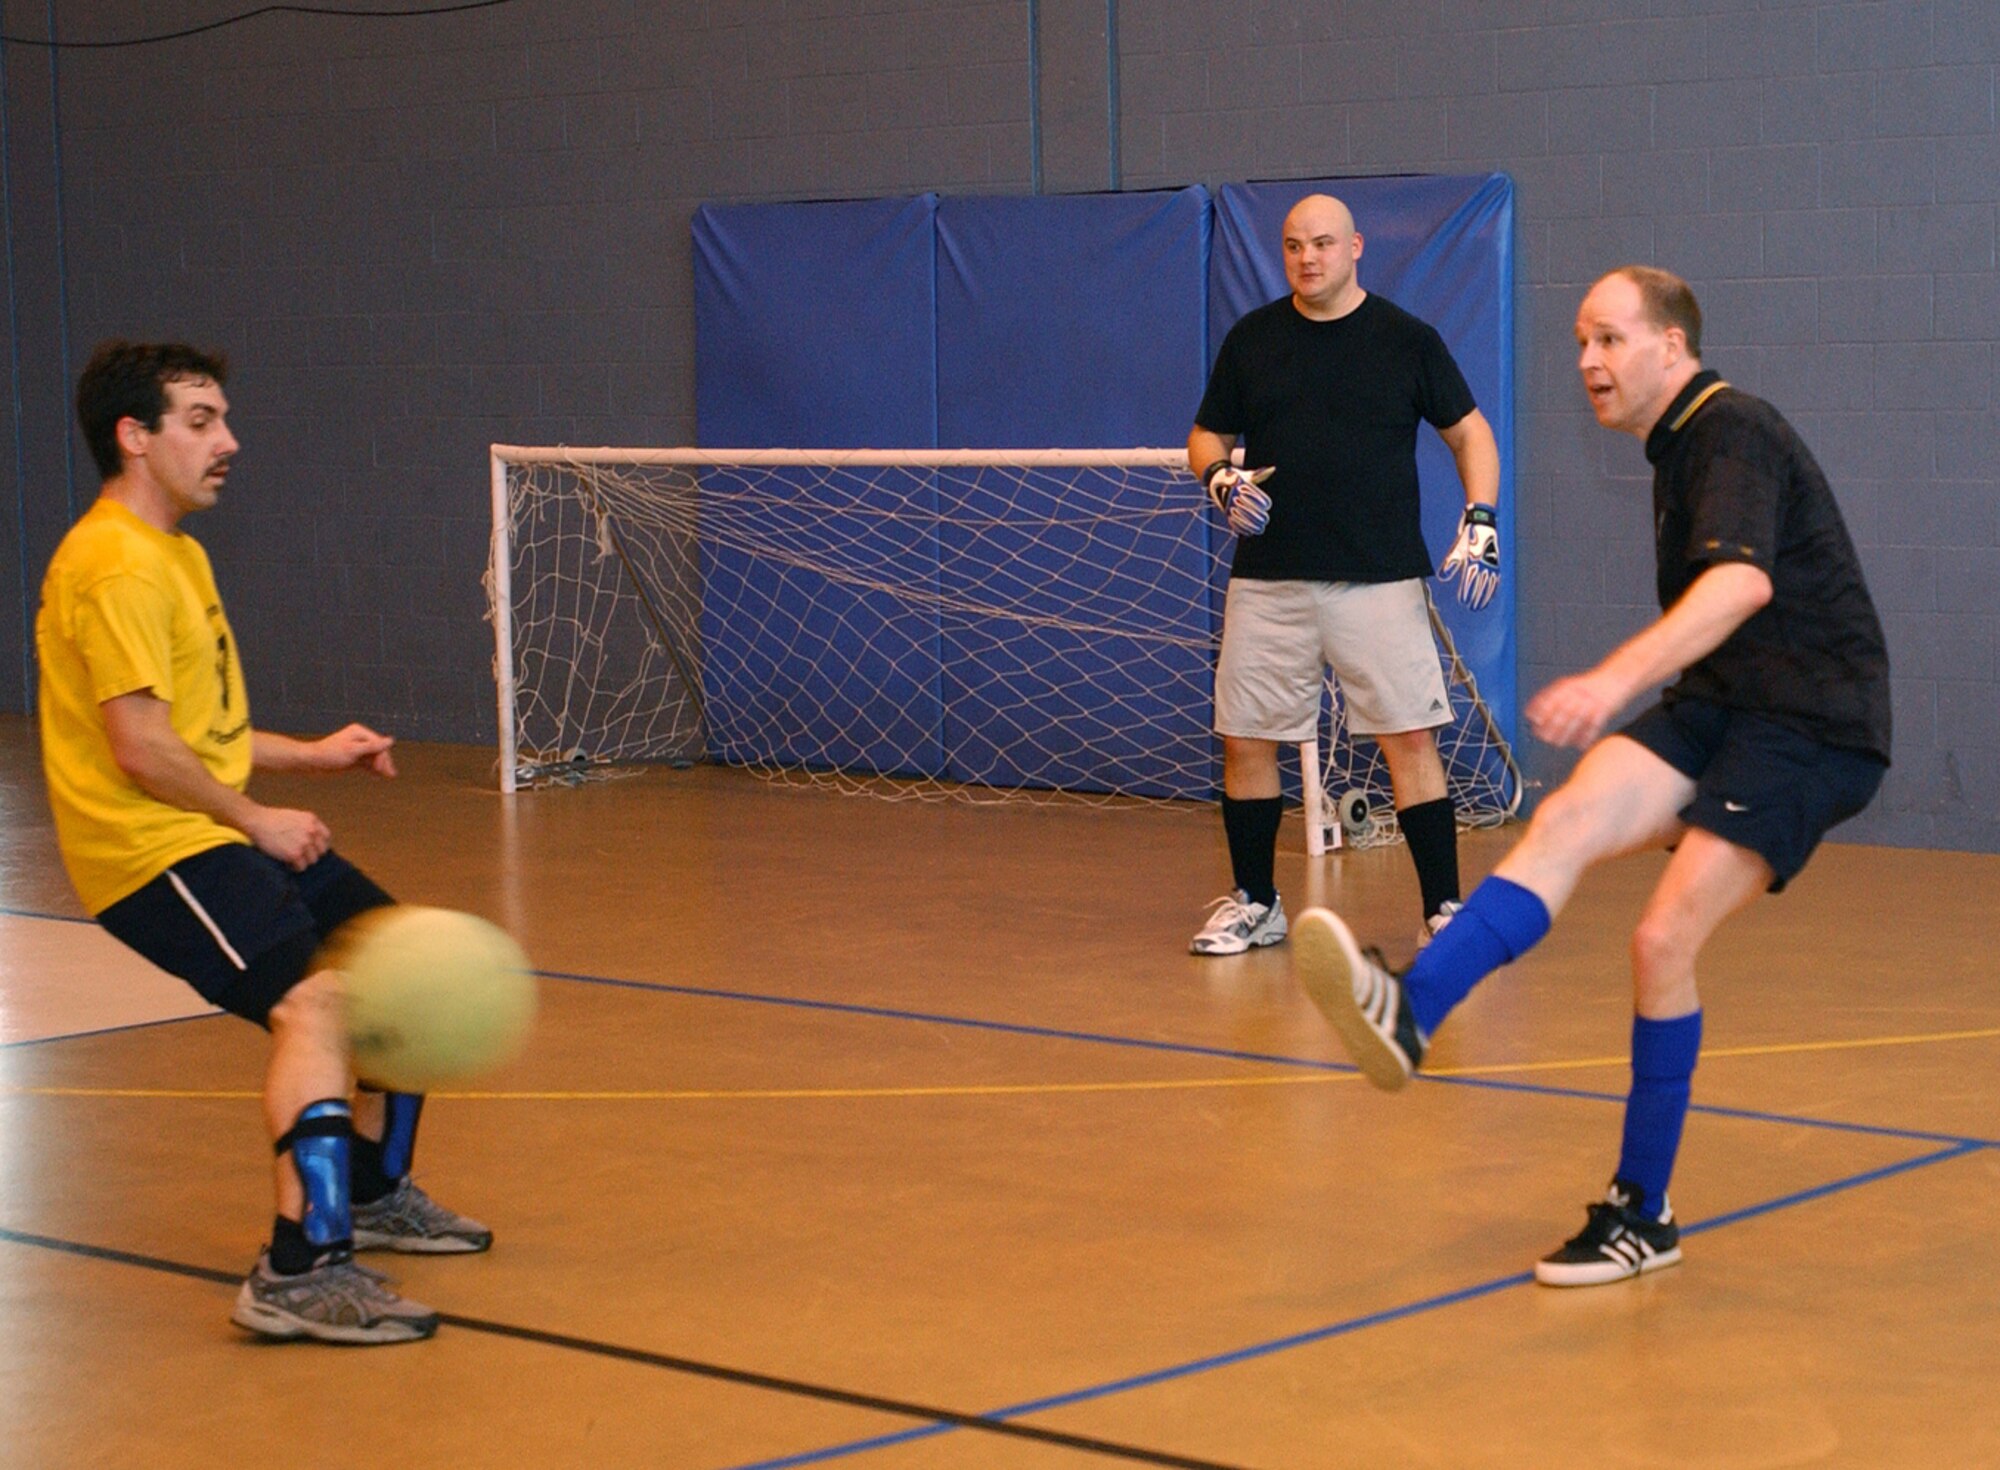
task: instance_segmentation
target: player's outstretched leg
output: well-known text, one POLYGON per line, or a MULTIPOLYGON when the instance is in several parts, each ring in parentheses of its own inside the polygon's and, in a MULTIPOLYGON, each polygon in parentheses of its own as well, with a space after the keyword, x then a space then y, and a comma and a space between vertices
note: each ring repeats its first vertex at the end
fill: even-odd
POLYGON ((440 1205, 415 1183, 411 1173, 416 1132, 424 1100, 423 1095, 363 1090, 363 1098, 371 1113, 378 1104, 381 1114, 381 1138, 370 1138, 367 1124, 357 1124, 351 1173, 353 1193, 353 1241, 355 1250, 388 1250, 409 1253, 477 1253, 491 1248, 493 1232, 482 1223, 440 1205))

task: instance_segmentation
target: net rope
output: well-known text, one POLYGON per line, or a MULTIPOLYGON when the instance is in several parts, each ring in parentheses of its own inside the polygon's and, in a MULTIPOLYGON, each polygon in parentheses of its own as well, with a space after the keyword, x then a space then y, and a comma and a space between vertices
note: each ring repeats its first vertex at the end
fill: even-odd
MULTIPOLYGON (((1208 723, 1228 548, 1177 451, 889 452, 557 451, 496 448, 494 562, 487 574, 490 613, 508 643, 495 651, 516 784, 568 781, 634 763, 723 762, 777 781, 901 799, 1073 801, 1212 800, 1220 781, 1219 743, 1208 723)), ((1460 821, 1497 824, 1518 806, 1520 778, 1441 622, 1432 619, 1452 682, 1454 721, 1437 733, 1460 821)), ((1376 817, 1347 827, 1364 845, 1393 835, 1386 771, 1376 746, 1347 739, 1336 682, 1330 679, 1323 780, 1331 804, 1360 791, 1376 817)))

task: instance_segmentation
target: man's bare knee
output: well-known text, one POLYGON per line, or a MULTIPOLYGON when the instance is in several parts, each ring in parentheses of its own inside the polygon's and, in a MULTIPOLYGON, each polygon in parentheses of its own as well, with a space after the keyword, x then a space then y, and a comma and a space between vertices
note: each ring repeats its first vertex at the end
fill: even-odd
POLYGON ((269 1022, 273 1032, 299 1032, 322 1033, 338 1030, 344 1023, 344 1000, 339 974, 332 970, 322 970, 308 976, 290 989, 269 1012, 269 1022))
POLYGON ((1233 798, 1246 799, 1268 798, 1279 794, 1278 744, 1273 741, 1244 737, 1224 736, 1225 769, 1225 793, 1233 798))
POLYGON ((1598 824, 1597 803, 1565 784, 1541 801, 1531 819, 1526 840, 1564 851, 1580 851, 1589 848, 1588 838, 1598 824))
POLYGON ((1630 951, 1635 983, 1642 993, 1664 981, 1690 970, 1700 939, 1670 916, 1649 914, 1644 915, 1631 936, 1630 951))

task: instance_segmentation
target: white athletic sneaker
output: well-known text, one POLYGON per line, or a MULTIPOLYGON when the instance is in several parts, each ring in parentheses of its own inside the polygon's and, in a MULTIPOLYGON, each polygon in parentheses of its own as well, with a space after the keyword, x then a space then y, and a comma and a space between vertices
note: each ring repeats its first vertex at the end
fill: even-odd
POLYGON ((1190 943, 1190 953, 1215 956, 1239 954, 1250 948, 1278 944, 1286 938, 1288 927, 1280 896, 1275 894, 1271 905, 1250 902, 1245 891, 1238 889, 1213 901, 1209 918, 1190 943))
POLYGON ((1442 903, 1438 912, 1426 919, 1418 937, 1417 946, 1419 950, 1423 949, 1449 924, 1452 919, 1463 907, 1462 901, 1447 900, 1442 903))

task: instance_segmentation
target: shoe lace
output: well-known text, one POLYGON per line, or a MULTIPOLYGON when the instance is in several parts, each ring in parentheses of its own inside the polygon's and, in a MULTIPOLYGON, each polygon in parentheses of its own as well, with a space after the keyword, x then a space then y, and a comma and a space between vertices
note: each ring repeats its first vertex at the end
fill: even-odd
POLYGON ((1566 1244, 1572 1247, 1582 1248, 1609 1244, 1627 1231, 1624 1207, 1606 1200, 1600 1199, 1586 1203, 1586 1226, 1566 1244))
POLYGON ((358 1314, 365 1317, 369 1309, 395 1302, 397 1298, 388 1276, 358 1263, 351 1255, 338 1255, 322 1261, 302 1282, 320 1299, 346 1302, 355 1308, 358 1314))
POLYGON ((1248 922, 1254 917, 1249 904, 1235 893, 1229 893, 1212 900, 1209 906, 1210 915, 1205 928, 1226 928, 1241 922, 1248 922))

